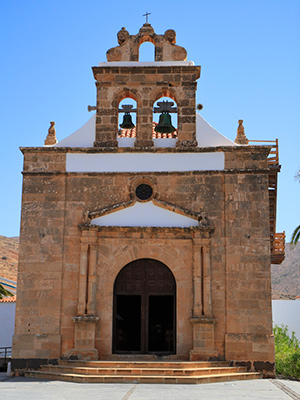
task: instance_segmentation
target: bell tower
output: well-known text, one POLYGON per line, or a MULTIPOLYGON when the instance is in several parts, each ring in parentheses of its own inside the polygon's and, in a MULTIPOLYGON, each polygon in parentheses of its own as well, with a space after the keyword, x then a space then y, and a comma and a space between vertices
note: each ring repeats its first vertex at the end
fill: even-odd
MULTIPOLYGON (((119 103, 126 98, 130 98, 136 101, 136 134, 134 148, 150 148, 154 146, 153 137, 153 114, 154 102, 163 97, 169 97, 177 103, 178 122, 176 147, 182 148, 197 147, 196 134, 196 107, 195 100, 197 84, 197 80, 200 76, 200 66, 195 66, 192 62, 186 61, 187 53, 184 48, 176 45, 176 31, 169 29, 162 35, 156 34, 150 23, 145 23, 136 35, 132 35, 123 27, 117 35, 119 45, 107 50, 107 62, 101 63, 93 69, 97 89, 96 128, 94 147, 106 148, 110 147, 114 148, 118 147, 117 137, 119 128, 118 123, 119 103), (155 47, 155 62, 139 62, 139 46, 146 41, 153 43, 155 47)), ((164 104, 162 113, 169 115, 171 105, 164 104)), ((127 120, 130 122, 128 117, 132 111, 127 108, 127 120)))

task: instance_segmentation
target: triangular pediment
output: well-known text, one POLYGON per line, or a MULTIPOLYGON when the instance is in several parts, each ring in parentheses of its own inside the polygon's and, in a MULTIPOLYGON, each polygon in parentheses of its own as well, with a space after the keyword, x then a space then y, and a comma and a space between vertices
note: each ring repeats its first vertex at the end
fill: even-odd
POLYGON ((145 203, 139 202, 133 202, 123 209, 111 210, 107 213, 91 220, 91 225, 106 226, 152 227, 185 227, 198 226, 199 222, 196 214, 194 215, 188 215, 188 212, 176 212, 176 209, 172 210, 167 209, 157 202, 149 201, 145 203))

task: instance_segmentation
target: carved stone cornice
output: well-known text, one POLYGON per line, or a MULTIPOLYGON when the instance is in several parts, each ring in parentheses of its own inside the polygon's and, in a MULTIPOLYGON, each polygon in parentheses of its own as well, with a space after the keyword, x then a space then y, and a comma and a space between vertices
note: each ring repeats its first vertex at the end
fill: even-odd
POLYGON ((192 317, 188 320, 193 324, 215 324, 217 321, 217 319, 211 316, 203 316, 199 317, 192 317))

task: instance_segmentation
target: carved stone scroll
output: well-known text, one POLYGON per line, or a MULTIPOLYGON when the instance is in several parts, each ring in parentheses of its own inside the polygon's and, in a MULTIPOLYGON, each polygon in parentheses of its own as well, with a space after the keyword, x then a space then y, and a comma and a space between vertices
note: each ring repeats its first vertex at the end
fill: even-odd
POLYGON ((185 61, 187 58, 187 52, 183 47, 175 45, 176 41, 176 32, 171 29, 167 30, 164 35, 157 35, 152 27, 149 23, 145 23, 140 29, 139 33, 136 35, 129 35, 128 31, 124 27, 118 32, 117 37, 119 45, 108 50, 106 54, 108 62, 125 61, 139 61, 139 48, 142 43, 148 41, 153 43, 155 47, 155 61, 185 61))

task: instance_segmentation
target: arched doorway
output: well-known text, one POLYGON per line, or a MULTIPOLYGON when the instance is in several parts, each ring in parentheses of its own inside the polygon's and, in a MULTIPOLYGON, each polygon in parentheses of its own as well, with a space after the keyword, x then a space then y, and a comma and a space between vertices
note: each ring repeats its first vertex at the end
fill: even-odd
POLYGON ((113 353, 135 353, 174 354, 176 350, 175 348, 176 316, 176 283, 173 274, 167 266, 157 260, 149 259, 140 259, 127 264, 119 273, 115 281, 114 287, 113 328, 113 353))

